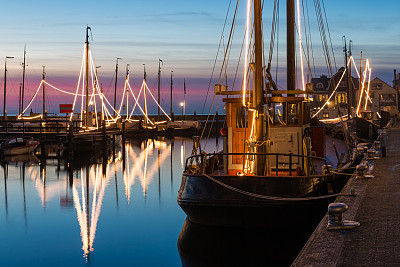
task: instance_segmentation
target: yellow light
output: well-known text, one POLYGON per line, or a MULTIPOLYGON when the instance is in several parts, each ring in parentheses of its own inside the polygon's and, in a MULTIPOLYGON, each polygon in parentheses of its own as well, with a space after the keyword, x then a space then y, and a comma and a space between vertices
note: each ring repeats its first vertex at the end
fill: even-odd
POLYGON ((183 101, 182 103, 181 101, 180 106, 183 107, 184 105, 183 101))
POLYGON ((22 113, 21 115, 19 115, 17 119, 20 120, 20 119, 25 120, 29 120, 41 118, 43 117, 42 114, 36 116, 30 117, 22 117, 22 113))

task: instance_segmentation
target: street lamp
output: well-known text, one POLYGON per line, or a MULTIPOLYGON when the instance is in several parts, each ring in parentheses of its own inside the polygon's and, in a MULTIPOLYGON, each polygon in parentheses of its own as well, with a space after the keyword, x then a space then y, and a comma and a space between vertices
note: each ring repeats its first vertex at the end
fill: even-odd
POLYGON ((7 59, 11 59, 15 57, 7 56, 5 58, 5 64, 4 81, 4 97, 3 114, 3 119, 5 120, 7 119, 6 110, 6 76, 7 70, 6 65, 7 59))

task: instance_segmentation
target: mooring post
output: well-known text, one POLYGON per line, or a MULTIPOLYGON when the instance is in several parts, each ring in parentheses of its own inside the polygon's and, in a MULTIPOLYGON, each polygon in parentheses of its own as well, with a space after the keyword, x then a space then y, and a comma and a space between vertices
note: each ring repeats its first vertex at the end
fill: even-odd
POLYGON ((359 224, 361 223, 355 221, 343 220, 343 218, 342 214, 348 210, 348 206, 344 203, 330 203, 328 207, 328 221, 327 230, 348 230, 353 229, 361 225, 359 224))
POLYGON ((70 159, 72 158, 74 153, 73 148, 73 124, 74 123, 70 124, 69 130, 67 138, 67 145, 68 151, 68 155, 70 159))
POLYGON ((196 121, 197 121, 197 117, 196 110, 194 110, 193 120, 196 121))
POLYGON ((102 130, 103 152, 103 169, 104 167, 105 162, 107 162, 107 141, 106 128, 106 124, 104 120, 102 122, 102 130))
POLYGON ((218 112, 216 112, 216 116, 215 127, 215 133, 217 137, 218 140, 218 135, 219 121, 218 112))
POLYGON ((113 156, 113 161, 115 161, 116 147, 116 134, 113 134, 112 137, 113 156))
POLYGON ((61 139, 58 137, 56 137, 57 143, 57 169, 58 173, 60 171, 61 159, 61 139))
POLYGON ((40 139, 42 139, 42 127, 43 121, 40 121, 40 139))

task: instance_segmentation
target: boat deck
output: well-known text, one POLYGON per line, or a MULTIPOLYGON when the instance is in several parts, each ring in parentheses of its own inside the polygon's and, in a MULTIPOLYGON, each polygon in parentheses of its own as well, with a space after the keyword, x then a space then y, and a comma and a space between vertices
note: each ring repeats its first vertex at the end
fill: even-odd
POLYGON ((388 135, 387 157, 373 160, 374 167, 371 173, 376 178, 366 179, 357 179, 354 174, 342 192, 349 194, 353 188, 357 197, 341 196, 335 201, 345 203, 349 206, 349 210, 343 214, 343 219, 360 222, 361 226, 353 230, 327 231, 326 229, 328 218, 327 214, 322 220, 294 262, 291 266, 400 266, 400 218, 398 210, 400 206, 400 181, 399 177, 400 165, 400 127, 389 128, 388 135))

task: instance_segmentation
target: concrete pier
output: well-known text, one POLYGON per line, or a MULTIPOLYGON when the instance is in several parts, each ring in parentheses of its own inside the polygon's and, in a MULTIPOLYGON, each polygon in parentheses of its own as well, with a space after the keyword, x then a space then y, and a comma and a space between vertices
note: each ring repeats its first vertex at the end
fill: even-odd
POLYGON ((336 202, 343 202, 349 206, 349 210, 343 214, 343 219, 360 222, 361 226, 351 230, 343 230, 327 231, 328 215, 324 217, 291 266, 400 266, 400 139, 400 127, 393 127, 388 130, 388 138, 387 157, 370 161, 373 166, 371 173, 375 178, 356 178, 356 174, 352 176, 342 192, 349 195, 354 190, 356 196, 339 196, 336 202))

